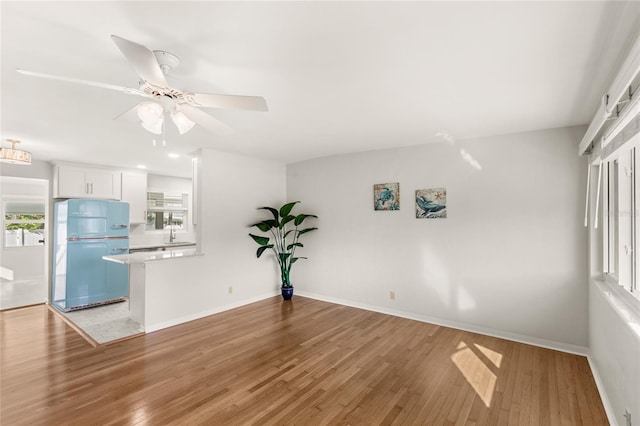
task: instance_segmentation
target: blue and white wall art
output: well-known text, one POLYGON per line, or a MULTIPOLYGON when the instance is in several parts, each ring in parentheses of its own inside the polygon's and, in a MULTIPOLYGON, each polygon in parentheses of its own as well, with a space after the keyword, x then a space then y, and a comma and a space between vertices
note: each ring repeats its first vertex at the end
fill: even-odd
POLYGON ((424 218, 429 219, 446 218, 447 216, 446 202, 447 202, 446 188, 434 188, 428 189, 416 190, 416 218, 424 218))
POLYGON ((374 184, 374 210, 400 210, 400 202, 399 183, 386 183, 382 184, 374 184))

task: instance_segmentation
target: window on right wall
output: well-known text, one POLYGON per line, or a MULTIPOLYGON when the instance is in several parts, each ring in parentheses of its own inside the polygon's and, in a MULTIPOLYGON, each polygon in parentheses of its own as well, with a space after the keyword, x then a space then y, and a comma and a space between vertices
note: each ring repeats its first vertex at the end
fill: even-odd
POLYGON ((603 268, 608 280, 619 285, 640 300, 640 293, 638 284, 640 265, 639 245, 640 241, 640 169, 640 148, 633 147, 620 152, 614 159, 602 163, 603 193, 603 237, 604 241, 603 260, 603 268))

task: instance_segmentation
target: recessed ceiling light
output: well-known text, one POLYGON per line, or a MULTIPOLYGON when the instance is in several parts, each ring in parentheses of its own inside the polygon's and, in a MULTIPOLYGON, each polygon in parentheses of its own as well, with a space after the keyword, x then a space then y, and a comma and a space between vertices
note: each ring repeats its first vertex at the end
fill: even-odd
POLYGON ((168 156, 170 158, 178 158, 180 157, 179 154, 173 153, 169 153, 168 156))
POLYGON ((136 167, 139 169, 146 169, 147 167, 147 166, 142 164, 138 164, 136 167))

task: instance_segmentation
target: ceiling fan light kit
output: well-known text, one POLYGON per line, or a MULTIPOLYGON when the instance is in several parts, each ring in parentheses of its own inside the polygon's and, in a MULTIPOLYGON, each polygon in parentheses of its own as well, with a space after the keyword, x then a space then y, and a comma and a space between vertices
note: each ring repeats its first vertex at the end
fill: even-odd
POLYGON ((141 122, 142 127, 154 134, 160 134, 162 130, 164 109, 162 106, 157 103, 151 101, 147 101, 139 104, 137 108, 137 114, 141 122))
POLYGON ((214 134, 227 134, 230 128, 210 115, 203 112, 199 108, 217 108, 262 111, 268 111, 265 98, 254 96, 192 93, 172 88, 167 82, 165 76, 179 65, 180 59, 172 53, 160 50, 153 51, 142 45, 112 34, 111 38, 133 68, 140 78, 140 87, 137 89, 96 82, 40 73, 18 69, 21 74, 119 91, 128 94, 140 96, 150 99, 133 108, 141 122, 142 127, 155 134, 159 134, 163 131, 164 115, 169 113, 180 134, 187 133, 196 123, 214 134))
POLYGON ((20 143, 20 141, 12 139, 5 140, 11 144, 11 148, 0 148, 0 162, 22 165, 31 165, 32 160, 31 153, 26 151, 20 150, 15 148, 15 145, 20 143))
POLYGON ((171 112, 166 112, 165 107, 153 101, 141 102, 137 107, 137 115, 141 122, 142 127, 154 134, 161 134, 162 132, 165 119, 165 115, 169 114, 173 122, 181 135, 189 131, 195 124, 195 122, 189 119, 183 112, 179 111, 174 108, 171 112))
POLYGON ((180 111, 173 111, 171 115, 172 120, 178 129, 181 135, 189 131, 196 123, 186 117, 184 113, 180 111))

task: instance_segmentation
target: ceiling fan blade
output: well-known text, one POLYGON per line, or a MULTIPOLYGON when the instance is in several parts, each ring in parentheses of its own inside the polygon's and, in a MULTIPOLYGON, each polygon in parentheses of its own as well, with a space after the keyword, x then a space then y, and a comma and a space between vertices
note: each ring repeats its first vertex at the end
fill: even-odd
POLYGON ((180 109, 181 112, 194 122, 215 134, 227 134, 232 133, 232 129, 230 127, 213 117, 199 109, 186 105, 182 105, 180 109))
POLYGON ((18 69, 16 71, 24 75, 44 78, 91 86, 107 89, 123 92, 128 94, 137 95, 145 97, 150 97, 150 95, 138 89, 124 87, 110 84, 91 81, 59 76, 18 69))
POLYGON ((169 86, 154 54, 149 48, 134 42, 115 35, 111 35, 113 40, 137 73, 145 82, 158 87, 167 88, 169 86))
POLYGON ((190 105, 202 107, 249 110, 262 111, 268 111, 266 101, 263 97, 255 96, 229 95, 213 94, 191 93, 185 93, 185 99, 190 105))
POLYGON ((117 120, 121 119, 132 122, 139 122, 141 121, 139 117, 137 112, 139 105, 136 105, 127 111, 113 118, 113 120, 117 120))

